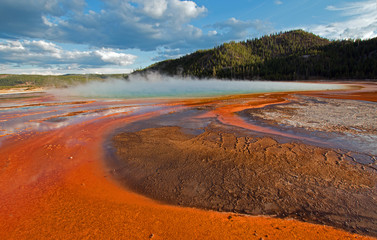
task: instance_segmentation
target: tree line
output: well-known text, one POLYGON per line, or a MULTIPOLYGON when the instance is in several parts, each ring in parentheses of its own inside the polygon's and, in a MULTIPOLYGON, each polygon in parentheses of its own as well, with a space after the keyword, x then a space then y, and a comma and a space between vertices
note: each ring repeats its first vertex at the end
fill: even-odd
POLYGON ((156 71, 170 75, 193 76, 200 78, 255 79, 280 80, 321 79, 377 79, 377 38, 366 40, 351 40, 331 41, 301 30, 295 30, 270 35, 241 42, 230 42, 208 50, 200 50, 177 59, 159 62, 147 68, 136 72, 156 71))

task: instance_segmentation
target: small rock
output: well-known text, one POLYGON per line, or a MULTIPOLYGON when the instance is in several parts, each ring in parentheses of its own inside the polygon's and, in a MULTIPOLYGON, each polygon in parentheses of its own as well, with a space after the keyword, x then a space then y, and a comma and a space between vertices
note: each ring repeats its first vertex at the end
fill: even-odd
POLYGON ((149 239, 151 239, 155 236, 154 235, 153 233, 149 235, 149 239))

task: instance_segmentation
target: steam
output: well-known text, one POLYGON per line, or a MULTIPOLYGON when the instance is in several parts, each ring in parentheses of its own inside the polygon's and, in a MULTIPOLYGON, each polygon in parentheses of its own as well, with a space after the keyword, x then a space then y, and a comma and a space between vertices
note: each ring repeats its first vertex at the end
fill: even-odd
POLYGON ((209 79, 201 80, 193 78, 173 77, 161 75, 157 73, 151 73, 144 75, 131 75, 128 80, 120 79, 109 79, 105 81, 95 81, 61 90, 54 90, 50 93, 66 96, 71 96, 93 98, 119 98, 123 99, 132 98, 175 98, 204 97, 225 95, 269 92, 292 91, 338 89, 345 87, 341 85, 289 82, 263 81, 241 81, 227 80, 209 79))

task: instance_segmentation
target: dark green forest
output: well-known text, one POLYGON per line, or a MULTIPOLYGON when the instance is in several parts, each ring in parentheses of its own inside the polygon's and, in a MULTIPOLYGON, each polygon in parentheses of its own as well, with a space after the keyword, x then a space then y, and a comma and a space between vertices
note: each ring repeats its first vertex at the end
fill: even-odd
POLYGON ((241 42, 232 42, 207 50, 201 50, 174 60, 168 60, 156 63, 145 69, 136 72, 143 73, 150 71, 157 71, 164 74, 172 75, 193 76, 201 78, 253 79, 280 80, 334 79, 377 79, 377 38, 366 40, 353 40, 331 41, 301 30, 295 30, 287 32, 275 34, 241 42))

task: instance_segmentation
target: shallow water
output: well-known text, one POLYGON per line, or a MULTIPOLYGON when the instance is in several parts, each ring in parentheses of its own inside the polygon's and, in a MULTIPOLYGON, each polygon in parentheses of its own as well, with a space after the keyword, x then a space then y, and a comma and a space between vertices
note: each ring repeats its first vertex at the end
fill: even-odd
POLYGON ((323 90, 329 90, 344 89, 345 85, 336 84, 332 84, 293 82, 263 81, 256 81, 214 80, 209 79, 203 80, 188 79, 171 77, 160 77, 156 79, 140 78, 133 78, 128 81, 117 79, 110 80, 102 82, 91 82, 87 84, 51 92, 55 94, 60 94, 64 96, 74 96, 92 98, 118 98, 122 99, 137 98, 176 98, 205 97, 239 94, 294 91, 323 90))
POLYGON ((42 132, 66 127, 70 125, 81 124, 99 120, 106 118, 114 118, 127 115, 151 111, 162 110, 163 106, 158 104, 158 101, 153 103, 135 102, 128 102, 116 100, 112 101, 104 100, 79 101, 76 99, 72 100, 50 99, 47 100, 46 99, 35 99, 31 102, 26 102, 22 103, 18 102, 13 102, 0 103, 0 143, 6 137, 27 132, 42 132))

